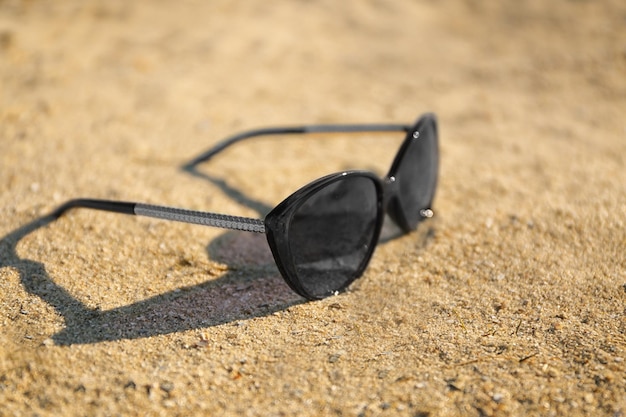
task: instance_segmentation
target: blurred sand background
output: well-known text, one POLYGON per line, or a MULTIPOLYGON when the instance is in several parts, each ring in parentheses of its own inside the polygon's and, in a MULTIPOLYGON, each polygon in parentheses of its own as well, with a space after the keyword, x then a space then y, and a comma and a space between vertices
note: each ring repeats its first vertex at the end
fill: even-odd
POLYGON ((37 1, 1 0, 0 9, 0 415, 340 415, 344 416, 565 415, 626 415, 626 6, 622 0, 486 1, 463 0, 329 1, 37 1), (261 236, 86 210, 77 210, 45 226, 38 219, 69 198, 90 197, 138 201, 255 217, 315 177, 348 168, 371 169, 384 175, 403 137, 396 135, 268 138, 233 147, 202 167, 197 177, 179 169, 183 163, 226 136, 248 128, 306 123, 412 122, 423 112, 436 111, 440 121, 441 165, 435 234, 425 245, 416 233, 380 245, 366 274, 345 294, 306 304, 284 285, 261 236))

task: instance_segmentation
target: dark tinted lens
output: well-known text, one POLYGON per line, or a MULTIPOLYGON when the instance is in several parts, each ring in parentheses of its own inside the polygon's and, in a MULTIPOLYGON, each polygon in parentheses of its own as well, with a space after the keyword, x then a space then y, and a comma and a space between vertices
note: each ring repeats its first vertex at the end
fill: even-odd
POLYGON ((298 209, 292 218, 288 232, 289 243, 297 277, 305 291, 314 297, 323 297, 343 289, 361 274, 366 266, 376 243, 378 231, 379 201, 377 189, 373 179, 365 176, 348 176, 329 184, 307 199, 298 209))
POLYGON ((403 156, 396 173, 399 189, 399 201, 409 227, 413 230, 421 218, 420 211, 424 209, 429 209, 433 199, 437 182, 438 164, 438 146, 434 122, 428 121, 421 129, 418 137, 413 136, 403 156))

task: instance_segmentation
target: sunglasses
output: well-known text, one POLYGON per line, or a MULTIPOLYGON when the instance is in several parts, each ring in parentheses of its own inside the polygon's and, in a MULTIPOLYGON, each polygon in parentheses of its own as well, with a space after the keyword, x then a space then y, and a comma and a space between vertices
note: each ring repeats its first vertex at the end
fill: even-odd
POLYGON ((263 220, 132 202, 86 199, 70 200, 51 213, 57 218, 72 208, 86 208, 162 219, 242 231, 265 233, 276 264, 285 281, 297 294, 310 300, 319 299, 341 292, 362 275, 370 260, 380 237, 384 218, 389 216, 403 233, 408 233, 416 229, 419 222, 433 216, 432 205, 438 178, 438 141, 437 122, 434 114, 425 114, 413 125, 377 124, 355 125, 320 125, 252 130, 230 137, 194 159, 185 168, 189 168, 206 161, 225 148, 243 140, 264 135, 357 132, 404 132, 406 136, 387 175, 382 179, 369 171, 347 171, 324 176, 302 187, 269 212, 263 220))

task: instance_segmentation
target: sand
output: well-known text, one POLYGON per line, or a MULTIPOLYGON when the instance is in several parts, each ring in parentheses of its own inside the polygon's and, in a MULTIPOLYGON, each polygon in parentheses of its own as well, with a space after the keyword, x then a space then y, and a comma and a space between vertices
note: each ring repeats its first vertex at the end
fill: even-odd
POLYGON ((121 415, 331 415, 354 416, 626 415, 626 7, 622 0, 588 1, 331 1, 65 1, 61 2, 0 0, 0 416, 121 415), (281 280, 263 236, 88 210, 76 210, 53 222, 44 216, 69 198, 86 197, 146 202, 257 218, 311 179, 346 169, 370 169, 384 176, 403 135, 321 136, 259 139, 230 148, 191 175, 180 166, 223 138, 249 128, 310 123, 412 122, 425 111, 439 116, 441 153, 440 180, 428 236, 418 232, 380 244, 365 275, 343 294, 311 303, 299 298, 281 280))

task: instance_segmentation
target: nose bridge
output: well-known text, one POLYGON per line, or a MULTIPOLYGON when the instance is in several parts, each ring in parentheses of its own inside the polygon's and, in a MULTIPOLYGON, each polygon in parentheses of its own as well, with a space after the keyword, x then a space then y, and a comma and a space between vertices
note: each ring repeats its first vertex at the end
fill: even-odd
POLYGON ((405 231, 409 231, 405 216, 402 210, 399 198, 400 189, 398 180, 394 176, 390 175, 385 178, 383 183, 384 185, 384 209, 386 214, 393 222, 396 225, 405 231))
POLYGON ((397 179, 393 176, 389 176, 384 179, 383 186, 383 193, 384 197, 383 202, 384 207, 387 212, 392 201, 397 197, 398 191, 398 183, 397 179))

